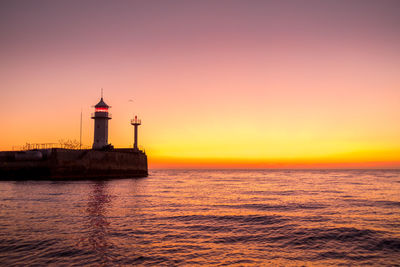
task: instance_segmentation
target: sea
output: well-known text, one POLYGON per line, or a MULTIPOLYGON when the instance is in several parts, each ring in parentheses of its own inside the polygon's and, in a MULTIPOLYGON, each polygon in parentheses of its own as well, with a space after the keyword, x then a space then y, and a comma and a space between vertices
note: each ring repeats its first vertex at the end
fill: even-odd
POLYGON ((149 177, 89 181, 0 181, 0 266, 219 266, 400 266, 400 170, 150 170, 149 177))

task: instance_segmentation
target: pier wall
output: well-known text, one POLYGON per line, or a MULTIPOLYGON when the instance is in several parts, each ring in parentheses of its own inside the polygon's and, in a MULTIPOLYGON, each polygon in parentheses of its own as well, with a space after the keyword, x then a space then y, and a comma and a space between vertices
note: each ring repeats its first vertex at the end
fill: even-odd
POLYGON ((89 150, 71 150, 57 148, 44 151, 39 150, 43 155, 41 159, 35 158, 23 160, 23 156, 15 154, 20 152, 0 152, 0 179, 14 178, 15 177, 30 179, 43 178, 77 178, 89 179, 122 177, 120 178, 139 177, 144 177, 148 175, 147 158, 146 154, 141 151, 135 151, 132 149, 114 149, 109 151, 89 150))

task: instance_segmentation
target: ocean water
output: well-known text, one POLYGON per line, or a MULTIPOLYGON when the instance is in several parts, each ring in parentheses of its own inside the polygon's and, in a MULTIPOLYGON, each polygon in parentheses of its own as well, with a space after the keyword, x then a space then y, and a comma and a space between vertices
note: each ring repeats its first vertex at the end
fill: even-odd
POLYGON ((400 170, 391 170, 152 170, 148 178, 98 181, 0 181, 0 266, 130 266, 190 266, 195 265, 218 266, 400 266, 400 170))

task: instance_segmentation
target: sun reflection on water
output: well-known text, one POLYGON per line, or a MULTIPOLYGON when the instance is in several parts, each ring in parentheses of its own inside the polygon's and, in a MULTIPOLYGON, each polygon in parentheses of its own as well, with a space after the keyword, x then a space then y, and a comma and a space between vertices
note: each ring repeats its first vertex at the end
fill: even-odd
POLYGON ((88 228, 83 231, 85 233, 85 237, 81 238, 78 244, 80 248, 84 247, 88 248, 96 254, 102 264, 109 263, 111 258, 110 255, 109 250, 113 245, 109 238, 110 232, 110 224, 107 217, 108 209, 110 208, 112 197, 108 192, 107 181, 99 181, 91 185, 91 191, 88 197, 87 206, 85 210, 86 214, 84 217, 87 221, 84 225, 88 228))

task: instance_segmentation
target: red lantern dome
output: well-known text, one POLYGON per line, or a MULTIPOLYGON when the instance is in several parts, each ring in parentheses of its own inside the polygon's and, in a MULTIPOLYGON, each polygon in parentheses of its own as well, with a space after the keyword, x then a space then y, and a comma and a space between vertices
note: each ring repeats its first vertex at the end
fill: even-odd
POLYGON ((103 99, 102 97, 98 104, 95 105, 95 112, 108 112, 108 109, 111 107, 107 105, 103 100, 103 99))

